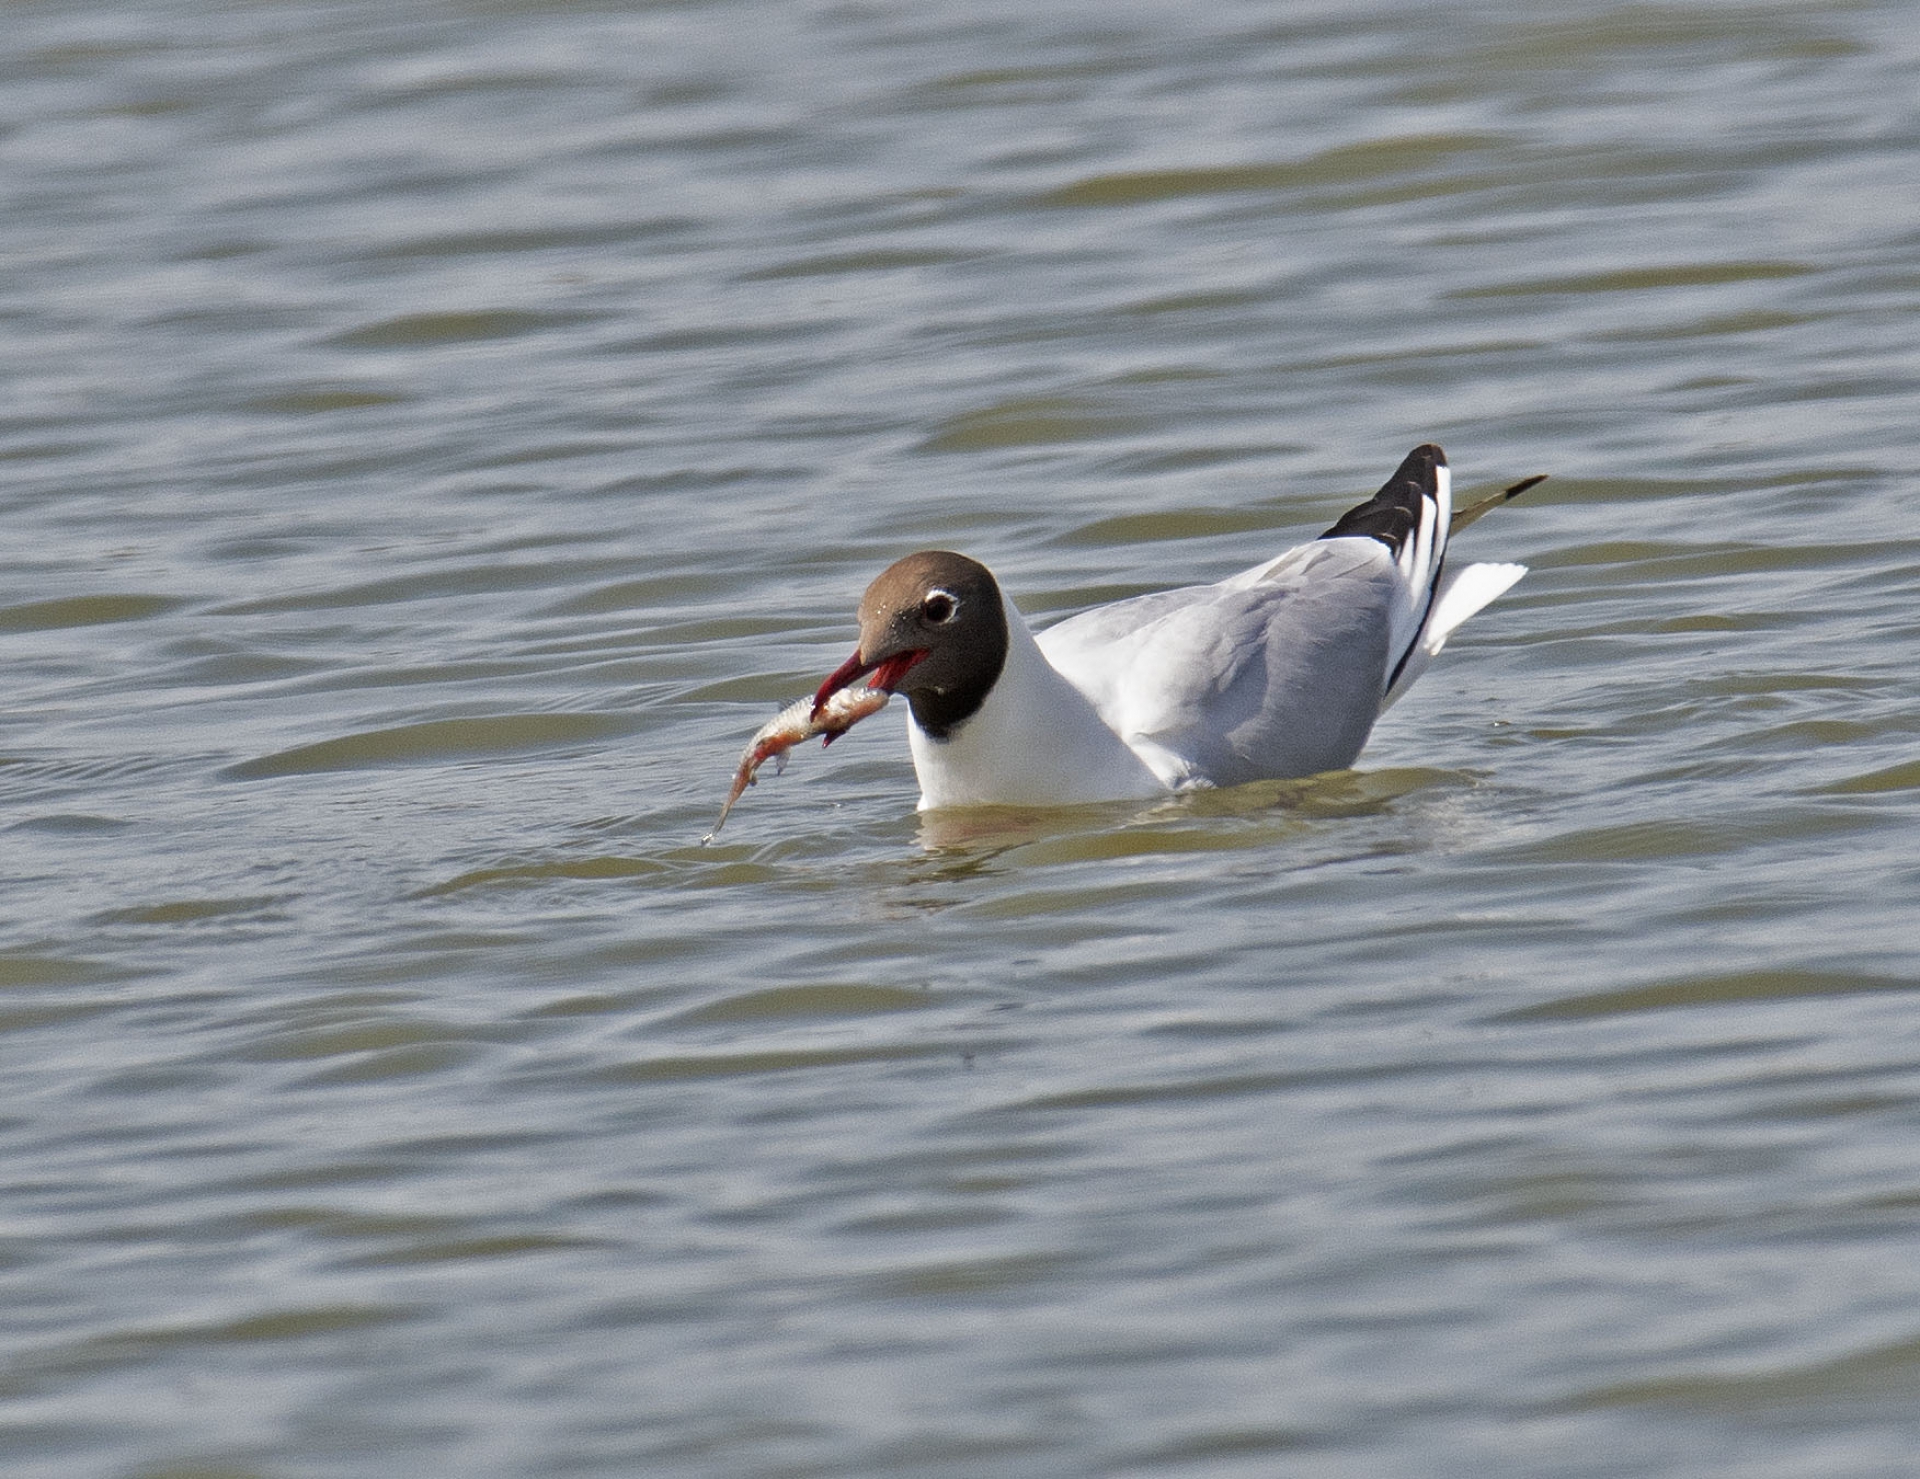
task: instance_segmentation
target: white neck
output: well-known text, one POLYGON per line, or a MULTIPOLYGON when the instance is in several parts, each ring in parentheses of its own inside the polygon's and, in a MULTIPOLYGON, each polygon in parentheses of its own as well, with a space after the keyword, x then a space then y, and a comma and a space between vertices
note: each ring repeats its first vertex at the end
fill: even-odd
POLYGON ((1165 794, 1167 788, 1103 721, 1086 698, 1048 663, 1016 608, 1003 596, 1009 645, 1002 671, 981 707, 943 740, 933 739, 908 715, 910 748, 922 790, 919 809, 996 804, 1042 806, 1152 797, 1165 794))

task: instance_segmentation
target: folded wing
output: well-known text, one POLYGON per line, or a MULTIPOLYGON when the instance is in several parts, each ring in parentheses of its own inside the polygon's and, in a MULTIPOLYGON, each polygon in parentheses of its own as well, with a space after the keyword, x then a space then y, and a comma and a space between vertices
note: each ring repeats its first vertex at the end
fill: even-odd
POLYGON ((1089 699, 1101 716, 1169 785, 1227 785, 1347 767, 1357 757, 1379 713, 1411 684, 1458 626, 1516 581, 1525 567, 1482 564, 1447 573, 1445 559, 1452 509, 1449 471, 1441 448, 1430 444, 1415 450, 1373 498, 1349 511, 1320 538, 1214 585, 1183 588, 1099 607, 1038 634, 1047 660, 1089 699))

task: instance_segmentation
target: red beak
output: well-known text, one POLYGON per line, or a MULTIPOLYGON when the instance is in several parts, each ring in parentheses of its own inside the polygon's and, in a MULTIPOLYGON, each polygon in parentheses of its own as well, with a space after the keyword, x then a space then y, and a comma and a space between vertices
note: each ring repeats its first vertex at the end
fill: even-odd
POLYGON ((833 694, 852 685, 855 681, 870 673, 876 674, 869 686, 891 694, 909 670, 929 654, 925 649, 918 649, 896 654, 877 662, 866 661, 858 651, 825 680, 817 691, 813 703, 812 716, 817 717, 822 707, 833 694))

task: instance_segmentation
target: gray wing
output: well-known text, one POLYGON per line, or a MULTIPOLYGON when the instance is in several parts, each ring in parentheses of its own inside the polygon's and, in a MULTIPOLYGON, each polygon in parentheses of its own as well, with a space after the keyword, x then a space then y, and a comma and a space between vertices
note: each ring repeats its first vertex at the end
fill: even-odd
POLYGON ((1153 763, 1187 781, 1226 786, 1258 779, 1301 776, 1347 766, 1357 757, 1381 708, 1386 683, 1391 616, 1399 583, 1390 552, 1373 539, 1318 540, 1231 581, 1144 596, 1081 614, 1038 635, 1048 660, 1086 695, 1110 726, 1153 763))

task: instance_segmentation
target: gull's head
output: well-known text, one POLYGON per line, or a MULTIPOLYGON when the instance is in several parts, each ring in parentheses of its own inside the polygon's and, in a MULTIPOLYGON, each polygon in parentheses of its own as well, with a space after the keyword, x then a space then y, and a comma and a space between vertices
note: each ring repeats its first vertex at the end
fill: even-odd
POLYGON ((997 582, 983 564, 950 551, 923 551, 894 562, 871 583, 858 606, 859 646, 853 656, 822 684, 815 697, 815 713, 833 693, 870 674, 870 687, 905 694, 920 728, 937 740, 978 710, 1001 673, 1009 646, 1006 616, 997 582))

